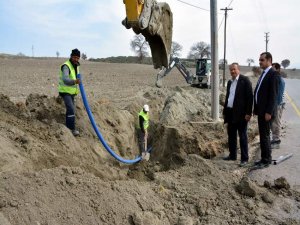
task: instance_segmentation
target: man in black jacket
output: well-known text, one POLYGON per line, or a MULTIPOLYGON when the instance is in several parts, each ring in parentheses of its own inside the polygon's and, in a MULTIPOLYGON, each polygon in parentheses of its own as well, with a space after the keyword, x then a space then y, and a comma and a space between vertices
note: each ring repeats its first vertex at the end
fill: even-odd
POLYGON ((278 73, 272 69, 272 55, 268 52, 263 52, 260 56, 259 61, 260 67, 264 70, 258 80, 254 93, 254 115, 258 115, 258 123, 260 139, 261 156, 261 160, 255 163, 256 167, 261 168, 267 167, 271 164, 272 160, 271 154, 270 135, 270 130, 271 120, 275 117, 276 113, 277 98, 278 90, 278 84, 277 79, 278 73))
POLYGON ((224 122, 228 124, 227 128, 228 134, 229 156, 225 157, 224 160, 237 160, 237 131, 240 139, 241 157, 241 161, 240 166, 245 166, 248 161, 248 149, 247 126, 249 120, 250 120, 252 113, 253 99, 252 86, 250 80, 245 76, 240 74, 240 71, 238 63, 232 63, 229 67, 232 79, 228 81, 227 86, 227 90, 224 108, 223 110, 224 122))

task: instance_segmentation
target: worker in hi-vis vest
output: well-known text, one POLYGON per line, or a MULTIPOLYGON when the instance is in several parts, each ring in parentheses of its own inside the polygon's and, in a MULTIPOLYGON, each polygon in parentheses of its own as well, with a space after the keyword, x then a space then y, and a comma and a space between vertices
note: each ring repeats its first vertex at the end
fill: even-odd
MULTIPOLYGON (((147 140, 148 136, 149 118, 149 105, 144 105, 142 110, 140 111, 138 115, 139 123, 139 145, 142 152, 142 158, 144 159, 145 157, 149 157, 149 153, 147 153, 147 140)), ((150 158, 146 159, 148 160, 150 158)))
POLYGON ((60 67, 59 84, 58 88, 59 94, 63 99, 66 107, 66 125, 71 131, 74 136, 78 136, 79 135, 79 131, 75 129, 75 110, 74 97, 78 94, 79 90, 78 83, 79 85, 80 81, 78 78, 77 80, 77 74, 81 73, 79 72, 80 65, 79 61, 80 57, 80 51, 77 49, 73 49, 70 56, 70 59, 68 60, 60 67))

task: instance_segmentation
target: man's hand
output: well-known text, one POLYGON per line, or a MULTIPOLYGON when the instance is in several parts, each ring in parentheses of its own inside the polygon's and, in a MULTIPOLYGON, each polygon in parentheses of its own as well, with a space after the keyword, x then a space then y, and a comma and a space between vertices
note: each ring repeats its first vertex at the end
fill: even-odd
POLYGON ((265 119, 266 121, 270 121, 272 116, 270 115, 272 114, 265 113, 265 119))
POLYGON ((75 84, 80 84, 80 79, 76 79, 75 82, 75 84))
POLYGON ((250 121, 251 117, 251 115, 245 115, 245 119, 246 121, 250 121))

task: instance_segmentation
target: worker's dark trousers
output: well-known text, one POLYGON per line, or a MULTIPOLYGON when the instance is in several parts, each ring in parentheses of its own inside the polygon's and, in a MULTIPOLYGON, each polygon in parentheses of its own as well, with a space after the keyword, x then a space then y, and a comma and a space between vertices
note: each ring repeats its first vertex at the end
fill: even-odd
POLYGON ((144 152, 148 149, 145 149, 145 133, 140 130, 142 129, 138 129, 138 139, 139 147, 141 151, 142 152, 144 152))
POLYGON ((72 95, 64 93, 59 95, 63 98, 66 108, 66 126, 71 130, 75 130, 75 108, 74 99, 75 95, 72 95))
POLYGON ((271 153, 270 134, 270 129, 272 120, 268 121, 266 121, 264 116, 258 116, 258 123, 260 140, 261 156, 261 160, 265 163, 271 163, 272 161, 271 153))
POLYGON ((228 142, 229 146, 230 158, 235 159, 237 159, 237 132, 239 135, 240 144, 241 154, 241 161, 243 162, 248 161, 248 143, 247 130, 247 126, 248 122, 245 120, 235 123, 229 122, 228 123, 227 129, 228 133, 228 142))

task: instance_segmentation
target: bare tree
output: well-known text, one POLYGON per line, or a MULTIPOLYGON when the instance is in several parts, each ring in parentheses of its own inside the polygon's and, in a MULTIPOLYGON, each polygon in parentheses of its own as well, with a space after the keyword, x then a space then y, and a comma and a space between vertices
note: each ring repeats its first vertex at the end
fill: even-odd
POLYGON ((182 49, 183 49, 182 45, 181 45, 178 43, 174 41, 175 42, 172 42, 170 57, 170 58, 179 57, 181 54, 182 49))
POLYGON ((245 61, 247 62, 249 67, 250 67, 253 62, 254 64, 254 59, 249 58, 245 61))
POLYGON ((87 59, 87 57, 86 53, 82 53, 81 56, 82 59, 85 60, 87 59))
POLYGON ((145 39, 140 33, 139 35, 135 35, 133 39, 130 44, 132 49, 138 57, 139 64, 140 63, 141 63, 144 58, 148 56, 149 56, 148 50, 149 46, 148 42, 145 39))
POLYGON ((198 42, 194 44, 193 44, 188 55, 188 58, 191 59, 201 59, 205 57, 210 58, 211 54, 211 49, 210 45, 204 42, 198 42))
POLYGON ((290 64, 290 60, 289 59, 285 59, 283 60, 282 60, 281 64, 284 68, 284 69, 288 67, 290 64))
POLYGON ((56 57, 59 58, 60 53, 57 51, 56 52, 56 57))

